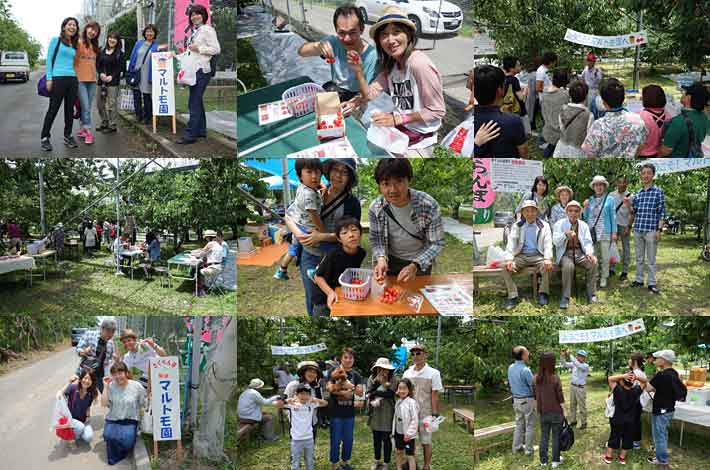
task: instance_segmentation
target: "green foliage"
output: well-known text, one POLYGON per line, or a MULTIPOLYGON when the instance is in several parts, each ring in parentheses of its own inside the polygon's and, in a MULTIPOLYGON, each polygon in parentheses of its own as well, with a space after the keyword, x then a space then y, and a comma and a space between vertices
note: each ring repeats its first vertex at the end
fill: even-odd
POLYGON ((216 2, 212 1, 212 23, 218 34, 220 41, 221 52, 218 58, 218 70, 234 69, 236 65, 237 49, 237 45, 234 39, 236 36, 236 20, 237 12, 233 4, 237 2, 223 1, 216 2))
POLYGON ((238 59, 237 70, 239 79, 244 83, 248 91, 254 90, 266 86, 267 82, 262 73, 258 62, 254 48, 251 46, 250 39, 237 39, 237 51, 238 59))
POLYGON ((92 315, 65 312, 61 315, 57 315, 45 313, 41 314, 34 313, 29 315, 21 314, 8 314, 0 316, 0 347, 9 349, 16 352, 42 349, 56 343, 62 339, 70 336, 72 327, 94 327, 97 323, 96 317, 92 315))
POLYGON ((23 50, 27 52, 31 68, 37 64, 42 45, 27 33, 12 16, 8 0, 0 0, 0 50, 23 50))
POLYGON ((125 42, 125 47, 124 52, 130 55, 137 40, 138 35, 137 26, 137 20, 136 11, 134 10, 129 13, 118 18, 115 22, 111 24, 107 32, 117 32, 125 42))

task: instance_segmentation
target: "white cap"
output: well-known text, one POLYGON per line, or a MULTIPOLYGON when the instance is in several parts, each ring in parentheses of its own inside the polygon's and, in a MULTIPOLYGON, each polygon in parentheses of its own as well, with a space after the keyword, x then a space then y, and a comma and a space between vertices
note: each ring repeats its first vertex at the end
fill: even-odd
POLYGON ((660 357, 670 363, 674 363, 676 360, 676 356, 673 350, 661 350, 654 353, 653 352, 653 357, 656 358, 660 357))

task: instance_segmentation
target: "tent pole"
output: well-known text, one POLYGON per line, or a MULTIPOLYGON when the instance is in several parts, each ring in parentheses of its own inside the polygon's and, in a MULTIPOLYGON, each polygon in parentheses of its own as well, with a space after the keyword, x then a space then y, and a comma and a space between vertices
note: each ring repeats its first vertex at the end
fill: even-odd
MULTIPOLYGON (((634 65, 633 92, 638 92, 640 88, 640 45, 636 46, 634 65)), ((637 31, 641 31, 643 23, 643 10, 641 10, 638 15, 637 22, 637 31)))
MULTIPOLYGON (((115 195, 116 213, 116 236, 119 240, 121 235, 120 224, 120 200, 119 193, 116 189, 115 195)), ((114 254, 115 256, 116 271, 115 275, 119 276, 123 274, 120 267, 120 257, 117 249, 114 254)), ((116 159, 116 180, 120 182, 120 159, 116 159)))
POLYGON ((38 180, 39 188, 40 210, 40 226, 42 237, 47 233, 46 229, 45 220, 45 203, 44 180, 43 175, 44 165, 44 161, 39 159, 38 164, 38 180))
POLYGON ((284 209, 287 209, 290 204, 291 200, 290 188, 290 184, 288 176, 288 159, 284 156, 281 161, 282 171, 283 198, 284 205, 284 209))
POLYGON ((442 324, 442 317, 438 315, 437 326, 437 330, 436 351, 436 355, 435 360, 437 368, 439 368, 440 364, 439 365, 440 349, 441 332, 442 324))

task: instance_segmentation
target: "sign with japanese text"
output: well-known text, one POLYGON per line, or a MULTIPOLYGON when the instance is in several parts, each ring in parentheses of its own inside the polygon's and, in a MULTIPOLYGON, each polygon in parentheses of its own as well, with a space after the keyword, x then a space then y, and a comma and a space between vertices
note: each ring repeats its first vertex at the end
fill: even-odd
POLYGON ((590 343, 597 342, 608 341, 628 336, 645 331, 645 325, 642 319, 638 319, 629 322, 608 327, 594 329, 580 330, 559 330, 559 344, 565 344, 590 343))
POLYGON ((473 192, 474 224, 485 224, 491 222, 493 215, 493 205, 495 201, 495 192, 492 188, 490 166, 491 158, 474 158, 473 171, 473 192))
POLYGON ((290 355, 297 355, 308 354, 326 350, 327 348, 323 342, 318 344, 303 346, 279 346, 273 345, 271 346, 272 354, 277 356, 290 355))
POLYGON ((179 358, 175 356, 166 356, 149 359, 153 424, 153 440, 158 441, 181 440, 181 435, 179 367, 179 358))
POLYGON ((154 116, 175 116, 175 96, 174 77, 173 56, 173 52, 157 52, 152 54, 152 108, 154 116))
POLYGON ((518 193, 529 192, 537 176, 543 176, 543 162, 541 161, 519 159, 497 158, 492 158, 490 167, 491 173, 491 181, 493 190, 501 192, 518 193))
POLYGON ((656 169, 656 175, 660 175, 678 172, 684 172, 707 167, 710 167, 710 158, 652 158, 654 159, 640 161, 636 166, 639 167, 645 163, 652 163, 656 169))
POLYGON ((647 43, 647 36, 645 31, 635 32, 629 34, 614 36, 599 36, 582 33, 571 29, 567 29, 564 39, 567 41, 592 47, 605 48, 619 48, 634 47, 647 43))

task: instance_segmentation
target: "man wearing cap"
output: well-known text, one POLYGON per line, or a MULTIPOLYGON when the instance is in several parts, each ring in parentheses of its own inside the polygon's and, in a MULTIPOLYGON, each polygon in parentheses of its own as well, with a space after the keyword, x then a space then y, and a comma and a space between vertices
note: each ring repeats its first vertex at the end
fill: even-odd
POLYGON ((595 98, 599 95, 599 86, 604 74, 600 69, 595 67, 597 59, 596 55, 590 51, 586 57, 586 66, 581 74, 581 78, 588 87, 587 105, 591 110, 591 104, 595 98))
MULTIPOLYGON (((622 248, 619 262, 622 262, 622 272, 618 281, 625 281, 628 277, 630 262, 630 241, 631 227, 633 220, 633 216, 628 205, 624 204, 625 198, 632 198, 631 193, 627 191, 628 182, 626 175, 619 175, 616 181, 616 190, 609 195, 614 200, 616 217, 617 231, 617 240, 620 239, 622 248)), ((616 265, 610 265, 609 273, 610 277, 615 275, 616 265)))
POLYGON ((680 379, 677 371, 673 368, 673 364, 676 360, 676 356, 673 350, 661 350, 653 353, 655 364, 659 371, 648 383, 646 391, 653 394, 651 425, 655 449, 655 457, 649 457, 647 462, 657 465, 668 465, 669 461, 668 444, 668 430, 674 415, 676 401, 684 401, 687 393, 687 388, 680 379))
POLYGON ((575 426, 577 423, 576 417, 577 413, 577 407, 579 404, 580 422, 579 429, 585 429, 587 425, 586 386, 586 380, 590 370, 587 360, 588 353, 583 349, 578 350, 574 359, 570 360, 570 354, 565 348, 561 353, 561 365, 566 368, 572 371, 570 390, 570 426, 575 426))
POLYGON ((123 361, 131 372, 135 380, 139 381, 147 388, 149 376, 149 359, 152 358, 166 356, 166 351, 155 342, 153 338, 145 338, 139 345, 137 334, 131 329, 124 329, 121 335, 120 340, 127 351, 123 357, 123 361))
POLYGON ((589 226, 596 256, 599 261, 600 287, 606 288, 609 274, 609 265, 611 244, 616 242, 617 236, 617 231, 615 207, 615 200, 609 196, 607 191, 609 184, 605 176, 596 175, 590 183, 590 187, 595 193, 584 202, 583 218, 589 226))
POLYGON ((222 270, 222 263, 224 256, 224 251, 222 245, 216 241, 217 236, 217 232, 213 230, 204 230, 203 237, 208 243, 200 250, 193 251, 193 255, 199 258, 203 258, 205 262, 202 266, 199 271, 201 278, 198 282, 198 295, 205 295, 204 285, 210 286, 222 270))
POLYGON ((103 377, 109 375, 109 367, 112 361, 117 363, 119 360, 112 339, 117 329, 117 325, 115 320, 108 318, 102 321, 99 330, 92 329, 87 331, 79 341, 75 349, 77 353, 81 358, 79 366, 77 370, 77 375, 80 375, 81 369, 88 369, 93 373, 95 382, 99 391, 103 393, 103 377))
POLYGON ((415 399, 419 408, 419 435, 423 450, 424 458, 424 463, 423 470, 430 470, 432 458, 432 433, 425 430, 423 424, 423 420, 428 416, 439 417, 439 393, 444 390, 441 377, 439 370, 433 368, 426 363, 427 357, 427 350, 425 346, 420 343, 410 348, 413 364, 404 372, 403 377, 412 381, 415 387, 415 399))
POLYGON ((579 218, 581 211, 581 206, 578 202, 573 200, 566 205, 565 210, 567 216, 555 224, 553 231, 553 242, 556 248, 556 262, 560 265, 562 273, 562 294, 560 302, 560 309, 568 308, 570 295, 576 267, 581 265, 586 271, 586 291, 588 303, 595 303, 597 257, 594 254, 594 247, 588 225, 579 218))
POLYGON ((695 83, 690 86, 684 87, 684 94, 680 100, 683 107, 681 114, 671 119, 663 135, 663 142, 658 151, 659 157, 703 157, 701 144, 710 130, 710 122, 704 110, 708 102, 708 90, 700 83, 695 83), (689 135, 690 127, 692 127, 693 139, 689 135))
POLYGON ((277 437, 274 431, 273 416, 269 413, 262 413, 262 407, 273 404, 279 400, 278 395, 265 399, 258 390, 264 387, 264 383, 261 379, 255 378, 250 381, 248 388, 239 396, 237 408, 240 424, 257 424, 261 423, 261 434, 264 440, 268 442, 276 441, 277 437))
POLYGON ((541 219, 536 202, 532 200, 527 200, 522 203, 521 212, 524 218, 512 225, 505 253, 506 259, 505 269, 502 274, 508 293, 508 298, 504 306, 507 311, 512 309, 519 303, 517 288, 512 278, 512 273, 528 267, 535 267, 536 271, 542 274, 542 282, 537 302, 542 306, 547 305, 549 298, 549 274, 553 266, 552 236, 549 224, 541 219))
POLYGON ((633 216, 633 227, 635 247, 636 269, 635 281, 631 283, 631 287, 642 287, 644 283, 644 270, 648 271, 647 285, 650 292, 656 294, 660 293, 656 283, 656 254, 661 235, 665 213, 665 196, 663 190, 654 185, 653 181, 655 176, 655 165, 648 163, 644 163, 639 170, 640 177, 643 188, 634 196, 633 200, 627 197, 624 201, 625 205, 630 208, 633 216))
POLYGON ((508 380, 513 400, 513 406, 515 414, 515 429, 512 449, 513 453, 523 450, 527 456, 532 456, 534 451, 535 425, 536 405, 533 387, 533 375, 527 364, 530 356, 528 349, 523 346, 515 346, 512 351, 513 362, 508 369, 508 380))

